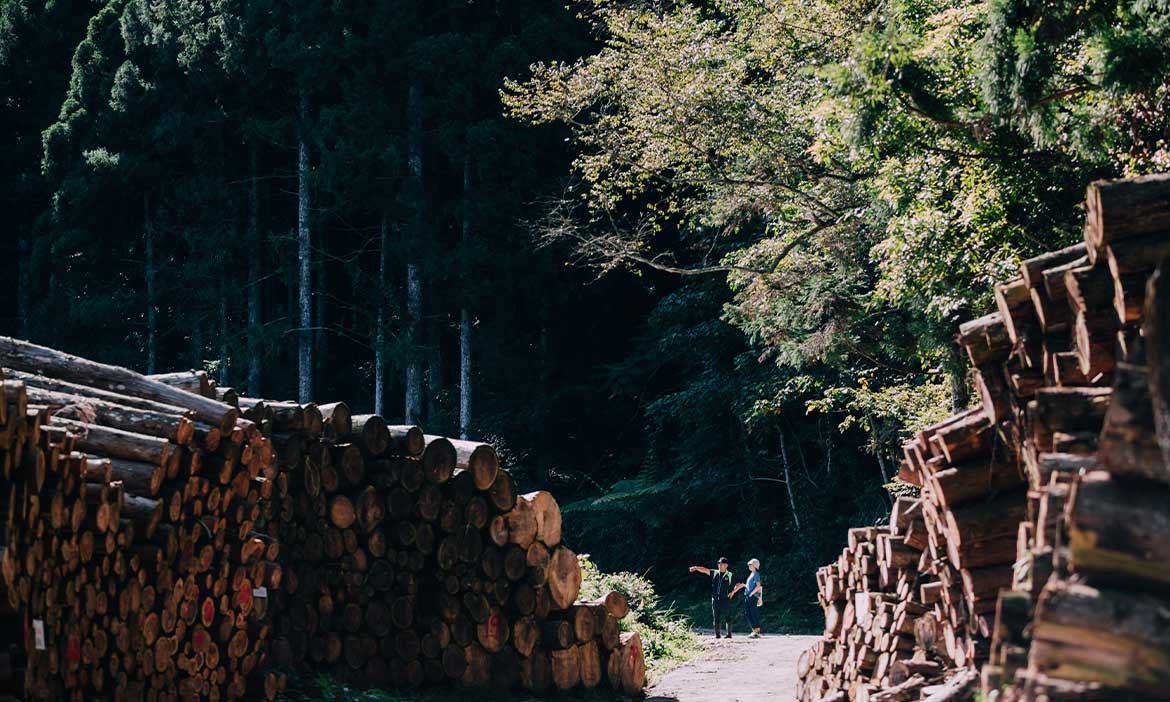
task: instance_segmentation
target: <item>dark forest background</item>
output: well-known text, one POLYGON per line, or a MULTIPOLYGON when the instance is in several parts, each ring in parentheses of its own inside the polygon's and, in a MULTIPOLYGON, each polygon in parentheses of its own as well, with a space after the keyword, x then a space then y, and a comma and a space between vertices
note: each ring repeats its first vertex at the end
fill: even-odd
POLYGON ((404 2, 273 0, 0 0, 0 331, 148 373, 199 367, 248 396, 348 401, 356 410, 496 443, 526 489, 550 488, 565 507, 571 544, 607 569, 646 572, 667 592, 692 602, 704 594, 684 566, 725 556, 763 559, 776 622, 797 626, 814 612, 811 569, 838 548, 846 527, 883 518, 902 435, 969 401, 963 363, 950 336, 959 322, 987 311, 989 285, 1023 257, 1076 239, 1079 197, 1090 178, 1165 168, 1168 10, 1156 3, 915 2, 780 1, 692 3, 404 2))

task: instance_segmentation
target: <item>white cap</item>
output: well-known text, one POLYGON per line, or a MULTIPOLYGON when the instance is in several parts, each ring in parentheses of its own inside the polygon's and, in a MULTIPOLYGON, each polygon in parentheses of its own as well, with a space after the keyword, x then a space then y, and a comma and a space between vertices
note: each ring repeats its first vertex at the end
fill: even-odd
POLYGON ((760 568, 760 562, 757 558, 752 558, 752 559, 748 561, 748 565, 751 566, 755 566, 757 569, 760 568))

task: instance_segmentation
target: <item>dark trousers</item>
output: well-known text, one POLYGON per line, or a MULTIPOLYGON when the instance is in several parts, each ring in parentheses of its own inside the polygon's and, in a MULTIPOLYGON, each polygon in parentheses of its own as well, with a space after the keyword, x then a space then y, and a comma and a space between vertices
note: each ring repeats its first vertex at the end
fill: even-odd
POLYGON ((712 610, 714 626, 716 636, 721 635, 721 628, 724 623, 726 624, 726 635, 731 636, 732 616, 731 600, 724 598, 712 598, 712 610))
POLYGON ((761 629, 760 613, 757 598, 753 597, 745 597, 745 612, 750 626, 752 630, 761 629))

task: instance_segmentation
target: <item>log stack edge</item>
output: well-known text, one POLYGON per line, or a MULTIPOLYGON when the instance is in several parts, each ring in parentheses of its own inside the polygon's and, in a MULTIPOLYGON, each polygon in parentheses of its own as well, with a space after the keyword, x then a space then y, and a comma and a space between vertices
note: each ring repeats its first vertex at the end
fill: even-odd
POLYGON ((353 415, 345 402, 317 405, 241 397, 231 388, 216 387, 201 370, 146 376, 19 340, 0 337, 0 513, 4 514, 0 582, 0 698, 38 700, 274 700, 285 686, 287 669, 325 672, 358 686, 410 688, 443 683, 545 692, 604 686, 638 696, 645 683, 645 665, 639 637, 618 628, 630 607, 618 592, 591 603, 578 600, 582 574, 575 554, 561 542, 561 510, 549 492, 519 494, 491 445, 426 435, 416 426, 390 426, 378 415, 353 415))
POLYGON ((969 355, 979 404, 915 434, 904 445, 899 477, 922 488, 919 498, 898 497, 887 525, 852 529, 839 559, 816 570, 820 603, 825 613, 825 636, 799 658, 797 698, 803 702, 899 702, 905 700, 1011 702, 1152 702, 1170 699, 1170 262, 1170 175, 1095 182, 1087 190, 1084 242, 1022 262, 1018 276, 995 286, 996 311, 960 326, 957 341, 969 355))

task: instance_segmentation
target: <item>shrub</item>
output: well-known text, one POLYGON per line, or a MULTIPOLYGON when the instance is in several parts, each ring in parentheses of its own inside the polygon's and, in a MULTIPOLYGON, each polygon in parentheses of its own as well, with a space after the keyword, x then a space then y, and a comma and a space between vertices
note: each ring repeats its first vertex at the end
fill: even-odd
POLYGON ((699 641, 690 626, 690 621, 671 607, 663 607, 652 583, 643 576, 628 572, 608 573, 602 572, 587 554, 579 556, 583 576, 580 599, 587 600, 599 598, 612 590, 627 596, 631 612, 619 622, 621 630, 637 632, 641 639, 648 669, 653 675, 660 675, 666 670, 689 658, 699 650, 699 641))

